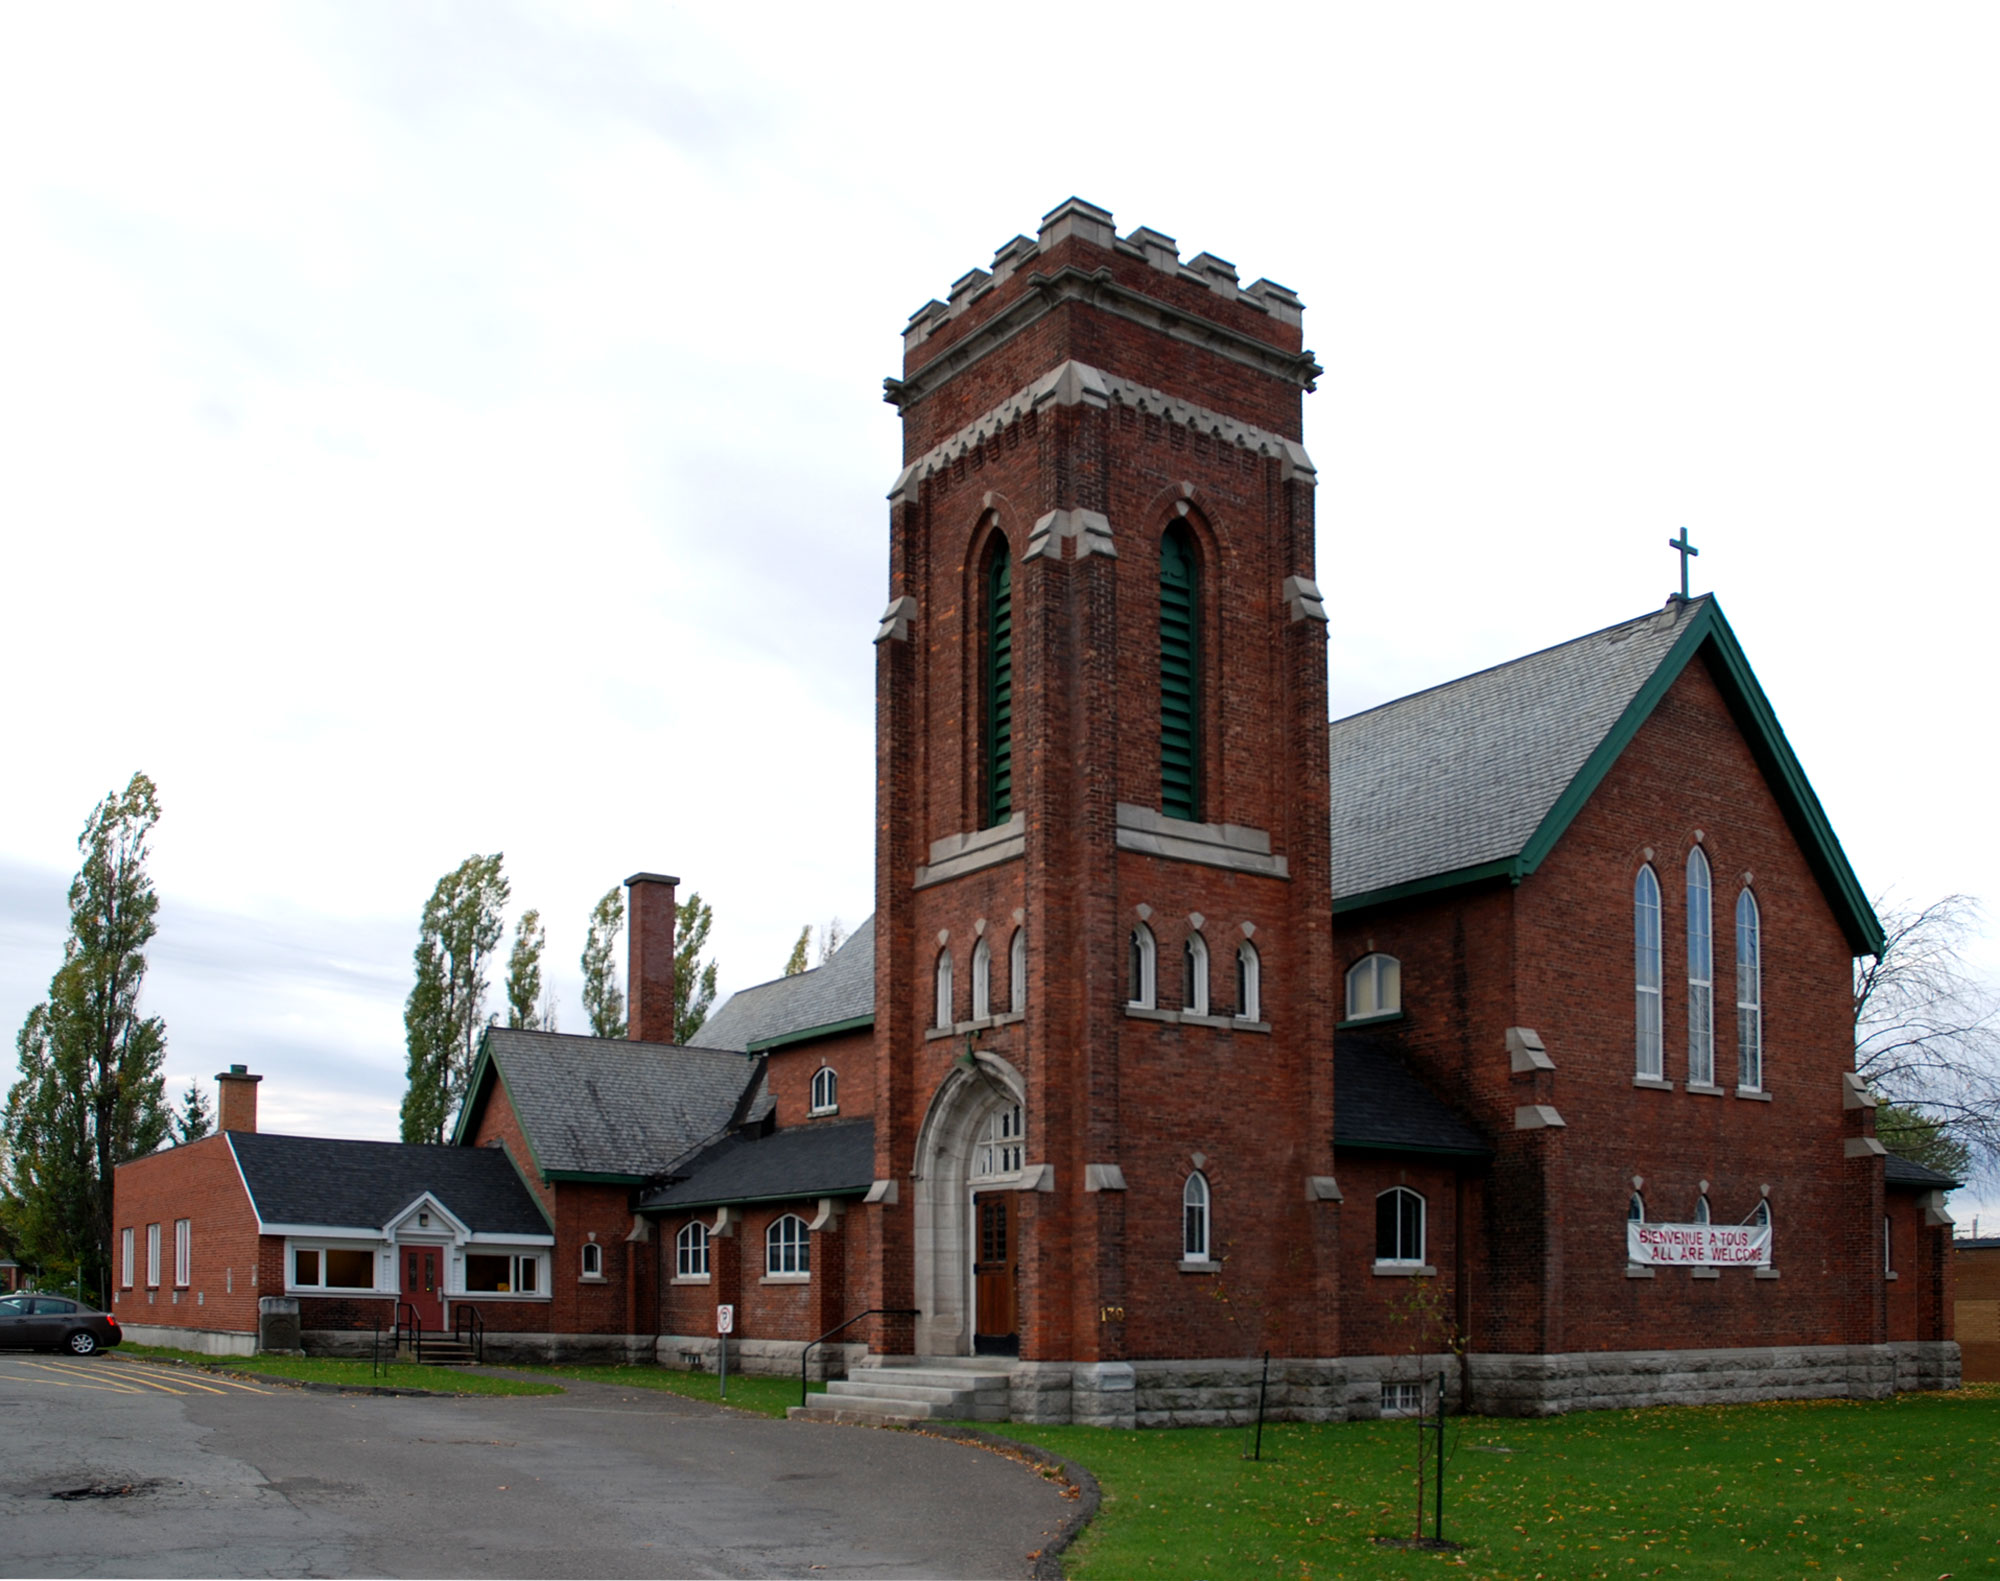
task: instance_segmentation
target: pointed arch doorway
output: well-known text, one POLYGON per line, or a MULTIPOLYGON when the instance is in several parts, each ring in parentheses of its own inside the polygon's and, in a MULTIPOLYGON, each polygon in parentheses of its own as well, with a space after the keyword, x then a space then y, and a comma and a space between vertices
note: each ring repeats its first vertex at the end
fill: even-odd
POLYGON ((919 1355, 1018 1355, 1021 1228, 1018 1197, 1024 1181, 1025 1086, 1013 1066, 995 1056, 976 1051, 959 1060, 934 1096, 916 1143, 914 1303, 923 1314, 915 1327, 919 1355))

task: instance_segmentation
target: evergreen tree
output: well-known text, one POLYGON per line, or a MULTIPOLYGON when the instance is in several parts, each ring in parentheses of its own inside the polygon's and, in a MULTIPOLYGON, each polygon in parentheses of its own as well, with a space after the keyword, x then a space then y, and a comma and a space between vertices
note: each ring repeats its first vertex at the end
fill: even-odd
POLYGON ((1877 1137, 1890 1152, 1950 1176, 1962 1182, 1970 1178, 1973 1152, 1970 1145, 1954 1136, 1947 1124, 1915 1110, 1883 1100, 1878 1105, 1875 1116, 1877 1137))
POLYGON ((712 925, 712 912, 696 892, 691 892, 687 901, 677 906, 675 968, 674 1043, 689 1045, 705 1021, 716 995, 718 965, 713 959, 704 966, 698 964, 701 951, 706 945, 712 925))
POLYGON ((812 927, 809 923, 803 929, 793 948, 784 970, 784 976, 797 975, 807 970, 809 966, 809 950, 812 934, 812 927))
POLYGON ((530 909, 519 918, 509 961, 506 983, 508 1006, 507 1024, 510 1028, 553 1030, 552 1018, 545 1020, 544 1012, 552 1007, 543 1004, 543 978, 541 964, 546 938, 538 910, 530 909))
POLYGON ((624 927, 625 915, 622 890, 614 887, 600 899, 593 911, 581 963, 583 975, 582 1001, 593 1037, 622 1038, 627 1036, 624 994, 619 984, 615 954, 617 940, 624 927))
POLYGON ((471 857, 439 881, 423 911, 414 959, 415 981, 405 1009, 408 1083, 401 1113, 401 1135, 405 1142, 441 1142, 466 1090, 480 1029, 484 1026, 488 965, 505 932, 502 918, 510 889, 502 871, 502 853, 471 857))
POLYGON ((200 1084, 190 1077, 189 1085, 182 1097, 180 1107, 173 1118, 175 1142, 183 1144, 202 1139, 214 1130, 214 1118, 200 1084))
POLYGON ((162 1020, 139 1014, 146 946, 156 931, 157 898, 147 871, 148 839, 160 816, 155 786, 142 772, 94 808, 77 843, 84 859, 69 891, 70 931, 46 1000, 30 1012, 17 1037, 18 1078, 9 1092, 5 1117, 6 1193, 23 1249, 49 1271, 102 1280, 111 1263, 114 1167, 161 1145, 171 1125, 162 1072, 167 1037, 162 1020))

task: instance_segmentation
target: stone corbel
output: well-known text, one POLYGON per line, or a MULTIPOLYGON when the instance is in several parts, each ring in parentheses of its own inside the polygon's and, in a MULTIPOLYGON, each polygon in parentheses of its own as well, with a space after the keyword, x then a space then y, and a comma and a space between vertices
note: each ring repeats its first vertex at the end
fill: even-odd
POLYGON ((1334 1176, 1308 1176, 1306 1183, 1308 1202, 1344 1202, 1344 1196, 1334 1176))
POLYGON ((1886 1146, 1877 1138, 1872 1136, 1848 1137, 1844 1143, 1844 1156, 1851 1158, 1886 1156, 1886 1146))
POLYGON ((1064 509, 1049 512, 1040 518, 1032 529, 1023 560, 1041 557, 1061 560, 1063 539, 1074 540, 1073 559, 1081 560, 1093 554, 1118 557, 1108 518, 1099 511, 1064 509))
POLYGON ((1052 1164, 1027 1164, 1019 1176, 1014 1189, 1022 1191, 1033 1191, 1051 1194, 1055 1189, 1055 1173, 1052 1164))
POLYGON ((1088 1164, 1085 1168, 1085 1193, 1105 1191, 1123 1191, 1127 1189, 1121 1166, 1114 1164, 1088 1164))
POLYGON ((1287 576, 1281 585, 1281 596, 1288 605, 1290 620, 1294 622, 1310 619, 1325 624, 1328 620, 1321 592, 1313 580, 1299 576, 1287 576))
POLYGON ((1921 1199, 1925 1225, 1932 1227, 1951 1227, 1956 1223, 1945 1206, 1945 1191, 1933 1191, 1925 1194, 1921 1199))
POLYGON ((818 1232, 834 1226, 843 1214, 847 1205, 844 1199, 827 1197, 819 1200, 817 1214, 808 1225, 809 1232, 818 1232))
POLYGON ((908 641, 910 625, 916 613, 916 602, 912 597, 905 595, 893 599, 884 611, 878 631, 874 640, 878 644, 886 640, 908 641))
POLYGON ((1877 1107, 1878 1099, 1857 1072, 1847 1071, 1842 1073, 1843 1110, 1872 1109, 1877 1107))
POLYGON ((1517 1106, 1515 1113, 1515 1130, 1520 1131, 1536 1130, 1548 1128, 1566 1128, 1566 1123, 1555 1108, 1551 1105, 1540 1104, 1517 1106))
POLYGON ((865 1203, 889 1206, 896 1205, 899 1200, 899 1183, 895 1178, 873 1180, 864 1199, 865 1203))
POLYGON ((1534 1029, 1521 1027, 1506 1028, 1505 1037, 1511 1071, 1516 1074, 1541 1070, 1554 1070, 1555 1066, 1539 1034, 1534 1029))

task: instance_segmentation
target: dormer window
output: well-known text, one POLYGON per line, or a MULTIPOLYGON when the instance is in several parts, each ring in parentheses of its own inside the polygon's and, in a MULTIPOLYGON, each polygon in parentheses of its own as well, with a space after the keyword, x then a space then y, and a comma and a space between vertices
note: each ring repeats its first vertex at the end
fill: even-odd
POLYGON ((1365 957, 1348 970, 1346 981, 1347 1002, 1346 1015, 1349 1021, 1396 1014, 1401 1012, 1400 961, 1391 955, 1376 953, 1365 957))

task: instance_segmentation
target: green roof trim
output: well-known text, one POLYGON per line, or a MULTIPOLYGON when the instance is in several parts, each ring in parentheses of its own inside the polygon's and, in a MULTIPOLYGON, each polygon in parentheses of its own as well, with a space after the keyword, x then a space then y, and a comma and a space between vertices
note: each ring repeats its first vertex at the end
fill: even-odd
POLYGON ((1504 877, 1516 884, 1539 868, 1675 682, 1697 656, 1705 657, 1733 718, 1776 797, 1788 824, 1855 954, 1878 954, 1885 942, 1883 930, 1812 787, 1717 600, 1711 594, 1699 599, 1686 627, 1516 855, 1335 900, 1334 914, 1352 912, 1397 900, 1504 877))
POLYGON ((635 1174, 565 1170, 544 1171, 544 1178, 551 1182, 591 1183, 637 1185, 644 1184, 649 1177, 635 1174))
POLYGON ((670 1204, 640 1205, 634 1211, 642 1214, 667 1215, 685 1212, 692 1209, 729 1206, 752 1206, 775 1202, 799 1201, 815 1201, 825 1198, 864 1197, 870 1188, 867 1183, 857 1186, 806 1192, 790 1192, 753 1196, 723 1196, 697 1201, 678 1201, 670 1204))
POLYGON ((750 1041, 746 1046, 747 1053, 761 1053, 819 1038, 873 1026, 875 1017, 870 1013, 785 1033, 768 1038, 750 1041))

